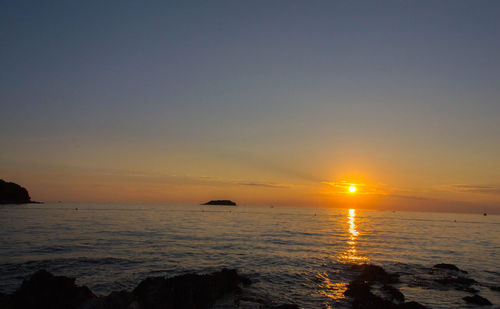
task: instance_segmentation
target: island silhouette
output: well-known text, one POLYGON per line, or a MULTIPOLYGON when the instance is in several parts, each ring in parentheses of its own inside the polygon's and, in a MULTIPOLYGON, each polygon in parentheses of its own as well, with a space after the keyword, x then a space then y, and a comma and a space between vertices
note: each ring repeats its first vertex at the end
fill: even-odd
POLYGON ((230 200, 212 200, 208 202, 207 202, 201 205, 214 205, 231 206, 236 206, 238 205, 234 202, 230 200))

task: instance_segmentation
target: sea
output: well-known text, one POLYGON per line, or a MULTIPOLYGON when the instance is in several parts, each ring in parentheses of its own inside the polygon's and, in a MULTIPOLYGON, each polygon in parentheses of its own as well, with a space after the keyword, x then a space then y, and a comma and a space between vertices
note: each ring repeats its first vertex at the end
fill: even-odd
MULTIPOLYGON (((472 308, 461 299, 471 293, 451 289, 430 289, 419 283, 427 278, 433 265, 439 263, 451 263, 468 272, 468 276, 478 281, 473 287, 496 307, 500 305, 500 292, 492 290, 492 286, 500 286, 500 216, 476 214, 406 212, 398 211, 373 211, 358 209, 326 209, 279 207, 120 204, 65 203, 0 205, 0 292, 11 293, 36 270, 45 269, 57 275, 76 277, 77 285, 87 285, 96 295, 106 295, 112 291, 133 289, 143 279, 154 276, 172 276, 189 273, 210 273, 224 268, 234 268, 252 280, 252 285, 243 287, 239 308, 261 308, 265 304, 295 303, 302 308, 350 308, 351 300, 343 295, 348 283, 355 275, 351 268, 353 264, 372 263, 399 274, 402 282, 396 286, 405 295, 406 301, 416 301, 432 308, 472 308)), ((223 301, 215 307, 229 308, 223 301)))

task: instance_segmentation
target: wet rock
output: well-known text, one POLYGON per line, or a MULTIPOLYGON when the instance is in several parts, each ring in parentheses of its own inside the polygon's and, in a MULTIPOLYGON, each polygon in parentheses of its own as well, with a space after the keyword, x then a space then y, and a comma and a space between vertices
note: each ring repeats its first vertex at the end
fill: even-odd
MULTIPOLYGON (((261 297, 253 295, 241 295, 241 297, 239 297, 240 304, 241 305, 236 307, 239 308, 247 308, 244 303, 245 302, 249 302, 253 304, 254 304, 258 304, 258 308, 267 309, 297 309, 300 307, 296 304, 289 303, 279 304, 271 300, 261 297)), ((247 306, 249 307, 254 308, 254 306, 253 305, 251 306, 247 306)), ((226 307, 221 306, 221 307, 226 308, 226 307)))
POLYGON ((349 296, 354 298, 358 298, 365 297, 371 294, 370 287, 370 285, 363 281, 359 280, 354 280, 348 284, 348 286, 345 292, 343 293, 347 296, 349 296))
POLYGON ((348 284, 347 290, 343 293, 347 296, 354 298, 352 304, 352 308, 361 309, 365 309, 371 308, 375 309, 382 308, 395 308, 395 306, 392 302, 374 294, 371 291, 370 285, 366 282, 361 280, 355 280, 348 284))
POLYGON ((382 289, 381 289, 387 297, 387 299, 393 302, 396 302, 403 303, 405 299, 404 295, 396 288, 392 286, 388 285, 383 285, 382 289))
POLYGON ((227 293, 236 292, 240 292, 239 283, 247 284, 251 282, 248 279, 238 275, 235 270, 222 269, 222 271, 207 275, 190 274, 178 276, 171 278, 164 278, 160 277, 144 279, 133 291, 134 296, 138 303, 144 308, 152 309, 161 308, 207 308, 212 306, 215 302, 215 300, 227 293))
POLYGON ((500 292, 500 286, 490 286, 489 288, 493 291, 495 291, 500 292))
POLYGON ((295 304, 284 304, 276 306, 272 307, 269 307, 269 309, 299 309, 299 306, 295 304))
POLYGON ((476 289, 471 287, 466 287, 462 289, 460 290, 462 290, 469 293, 474 294, 479 292, 480 291, 476 289))
POLYGON ((399 283, 399 276, 396 274, 390 274, 385 271, 382 267, 376 265, 366 264, 362 264, 360 265, 353 265, 352 268, 356 270, 360 270, 361 272, 357 279, 360 280, 372 282, 378 282, 386 284, 391 283, 399 283))
POLYGON ((85 286, 80 287, 75 285, 75 279, 62 276, 55 276, 44 270, 40 270, 33 274, 30 279, 24 280, 20 288, 11 295, 10 304, 12 309, 31 308, 36 308, 41 309, 45 308, 55 309, 59 309, 75 308, 87 301, 97 297, 85 286))
POLYGON ((133 294, 127 291, 122 291, 116 292, 116 291, 106 296, 100 297, 97 299, 92 300, 79 307, 78 309, 124 309, 141 308, 137 305, 134 305, 133 294))
POLYGON ((398 289, 393 286, 389 285, 389 283, 395 283, 399 282, 399 275, 387 273, 382 267, 368 264, 361 265, 354 265, 352 268, 361 272, 356 279, 350 282, 344 294, 353 298, 352 308, 359 309, 425 309, 428 307, 416 302, 410 302, 404 303, 405 297, 398 289), (380 283, 384 284, 380 288, 383 297, 376 295, 371 291, 372 287, 376 290, 380 285, 380 283))
POLYGON ((20 288, 11 295, 0 294, 0 309, 27 309, 31 308, 42 309, 154 309, 186 308, 197 309, 212 307, 216 300, 228 293, 240 291, 239 284, 249 284, 250 280, 237 274, 235 270, 224 269, 221 271, 205 275, 190 274, 168 278, 159 277, 145 279, 131 292, 125 291, 113 292, 107 296, 97 297, 85 286, 81 287, 75 285, 75 279, 62 276, 55 276, 43 270, 37 272, 29 279, 24 281, 20 288))
POLYGON ((442 263, 440 263, 435 265, 431 268, 436 269, 443 269, 455 271, 464 273, 468 273, 465 271, 460 269, 456 266, 452 264, 442 263))
POLYGON ((445 277, 443 278, 439 278, 434 280, 442 285, 446 285, 453 286, 459 289, 470 286, 471 285, 477 283, 477 281, 473 279, 469 278, 461 277, 445 277))
POLYGON ((427 288, 438 289, 453 289, 463 291, 470 293, 476 293, 479 291, 471 286, 471 285, 479 283, 475 280, 464 276, 467 272, 461 270, 453 264, 437 264, 432 267, 431 273, 434 278, 426 284, 427 288), (432 282, 437 283, 437 286, 432 286, 432 282), (436 270, 445 270, 443 271, 434 271, 436 270))
POLYGON ((475 296, 469 296, 463 297, 463 300, 469 303, 482 306, 488 305, 492 305, 492 304, 489 300, 478 295, 473 295, 475 296))
POLYGON ((0 309, 5 309, 10 308, 10 296, 1 292, 0 293, 0 309))
POLYGON ((417 302, 413 301, 409 302, 407 302, 399 305, 397 308, 400 309, 429 309, 429 308, 417 302))
POLYGON ((352 308, 357 309, 388 309, 397 308, 397 306, 389 301, 386 300, 378 296, 371 293, 366 297, 353 299, 352 308))

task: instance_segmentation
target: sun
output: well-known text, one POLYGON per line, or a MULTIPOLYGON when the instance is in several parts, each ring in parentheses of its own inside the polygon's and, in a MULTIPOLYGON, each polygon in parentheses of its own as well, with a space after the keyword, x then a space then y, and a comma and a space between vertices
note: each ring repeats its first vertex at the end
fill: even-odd
POLYGON ((356 187, 355 186, 351 186, 348 188, 349 192, 354 193, 356 191, 356 187))

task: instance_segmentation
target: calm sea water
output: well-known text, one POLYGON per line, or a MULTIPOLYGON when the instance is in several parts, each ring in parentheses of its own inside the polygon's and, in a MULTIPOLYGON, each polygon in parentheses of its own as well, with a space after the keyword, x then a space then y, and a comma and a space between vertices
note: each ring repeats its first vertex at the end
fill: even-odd
POLYGON ((415 276, 426 276, 429 267, 437 263, 452 263, 469 272, 470 277, 480 282, 475 288, 495 305, 500 305, 500 293, 492 291, 483 285, 500 285, 500 216, 404 212, 386 212, 355 210, 244 207, 107 204, 48 203, 41 205, 0 205, 0 291, 11 292, 21 284, 22 280, 38 269, 44 268, 56 274, 77 277, 77 283, 87 285, 97 294, 106 294, 113 290, 132 289, 143 279, 149 276, 171 276, 194 271, 204 273, 219 270, 223 267, 236 268, 255 282, 244 290, 243 308, 258 308, 259 302, 296 303, 305 308, 349 307, 349 302, 342 294, 353 275, 349 270, 352 263, 370 262, 401 274, 403 283, 398 286, 409 301, 414 300, 435 308, 467 308, 462 299, 468 293, 457 291, 437 291, 422 288, 414 284, 415 276))

